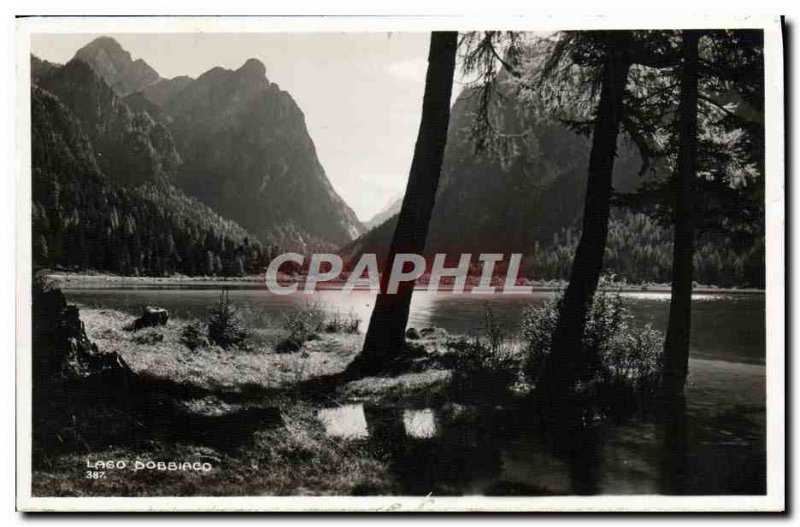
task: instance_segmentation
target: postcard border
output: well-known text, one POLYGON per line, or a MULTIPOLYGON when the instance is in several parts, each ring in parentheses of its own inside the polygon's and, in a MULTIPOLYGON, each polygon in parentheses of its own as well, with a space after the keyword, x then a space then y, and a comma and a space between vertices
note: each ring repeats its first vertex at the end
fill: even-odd
POLYGON ((783 35, 780 16, 645 14, 621 16, 524 16, 502 17, 294 17, 30 17, 17 19, 17 55, 15 93, 17 103, 16 150, 16 383, 17 509, 23 511, 336 511, 393 511, 397 512, 470 511, 782 511, 785 507, 785 184, 783 35), (446 498, 430 497, 141 497, 119 498, 91 497, 52 498, 31 496, 31 353, 31 246, 30 68, 30 36, 36 32, 90 33, 109 32, 297 32, 475 30, 490 26, 509 30, 600 29, 637 29, 731 27, 764 29, 765 84, 766 314, 767 354, 767 494, 763 496, 677 496, 506 497, 502 498, 478 497, 446 498))

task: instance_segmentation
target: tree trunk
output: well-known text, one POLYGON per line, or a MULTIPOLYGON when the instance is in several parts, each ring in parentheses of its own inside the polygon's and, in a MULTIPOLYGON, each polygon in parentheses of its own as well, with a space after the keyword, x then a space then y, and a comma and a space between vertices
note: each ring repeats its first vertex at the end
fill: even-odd
POLYGON ((628 72, 631 64, 627 52, 627 35, 623 32, 609 32, 607 56, 602 75, 602 85, 593 132, 583 216, 581 236, 574 259, 569 282, 560 307, 559 318, 553 337, 552 350, 540 380, 545 396, 550 399, 547 404, 551 405, 564 395, 569 385, 586 371, 589 358, 584 356, 581 344, 587 312, 597 287, 602 267, 607 238, 613 170, 628 72))
POLYGON ((392 360, 402 357, 405 345, 405 332, 414 282, 401 282, 397 294, 386 294, 390 272, 396 255, 402 253, 422 254, 424 248, 439 181, 449 122, 451 96, 458 36, 457 32, 432 32, 421 121, 406 190, 397 224, 381 276, 381 291, 377 297, 361 353, 347 370, 348 374, 364 375, 377 372, 392 360))
POLYGON ((695 31, 683 31, 683 64, 681 76, 681 96, 679 106, 679 123, 680 143, 676 171, 673 180, 673 195, 674 233, 671 300, 667 332, 664 350, 664 371, 662 381, 662 394, 670 399, 682 396, 688 370, 694 243, 693 203, 694 181, 696 177, 697 141, 698 65, 698 43, 700 35, 695 31))

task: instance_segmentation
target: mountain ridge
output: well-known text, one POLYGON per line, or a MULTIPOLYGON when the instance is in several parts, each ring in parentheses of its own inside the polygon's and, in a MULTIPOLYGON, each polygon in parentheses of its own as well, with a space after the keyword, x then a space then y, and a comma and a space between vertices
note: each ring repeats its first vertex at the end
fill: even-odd
POLYGON ((99 37, 78 50, 73 58, 81 60, 86 63, 117 92, 122 96, 138 91, 160 80, 160 74, 141 58, 133 60, 131 54, 127 51, 114 39, 110 37, 99 37))
POLYGON ((226 217, 233 219, 265 241, 301 251, 320 249, 329 250, 350 242, 364 232, 364 228, 353 211, 334 189, 317 157, 316 149, 305 124, 305 116, 290 94, 268 79, 266 66, 259 59, 249 58, 236 70, 214 67, 194 79, 187 76, 165 79, 156 74, 123 76, 120 72, 132 72, 133 64, 130 54, 109 37, 100 37, 77 52, 76 59, 91 61, 90 67, 136 110, 148 114, 156 123, 168 129, 183 162, 175 169, 175 185, 226 217), (130 91, 134 81, 139 81, 138 89, 130 91))

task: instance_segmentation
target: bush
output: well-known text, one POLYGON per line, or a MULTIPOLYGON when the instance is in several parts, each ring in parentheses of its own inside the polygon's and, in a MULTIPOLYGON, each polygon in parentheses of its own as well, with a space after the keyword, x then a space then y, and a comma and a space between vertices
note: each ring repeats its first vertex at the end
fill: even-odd
POLYGON ((207 346, 209 342, 202 327, 198 323, 193 323, 185 326, 182 331, 180 341, 190 349, 193 350, 207 346))
POLYGON ((522 339, 526 349, 525 370, 532 379, 536 379, 551 351, 552 337, 557 325, 561 297, 550 299, 539 305, 530 305, 524 310, 521 326, 522 339))
POLYGON ((284 327, 289 333, 287 341, 293 344, 298 348, 307 341, 315 337, 326 329, 326 325, 327 315, 319 302, 306 304, 303 308, 293 310, 286 314, 284 320, 284 327))
POLYGON ((209 341, 224 348, 242 345, 246 339, 247 335, 245 330, 241 326, 239 319, 234 308, 230 302, 228 292, 224 290, 221 294, 218 302, 210 311, 207 321, 207 333, 209 341))
POLYGON ((361 320, 352 310, 348 315, 343 316, 338 313, 330 315, 326 312, 320 302, 316 302, 307 304, 301 308, 293 310, 285 315, 283 326, 288 332, 287 338, 278 345, 277 352, 287 352, 298 351, 306 341, 318 339, 320 333, 337 333, 358 334, 361 320))
MULTIPOLYGON (((626 391, 647 397, 654 395, 662 368, 662 355, 663 335, 648 324, 642 327, 633 324, 630 310, 625 306, 619 293, 598 289, 588 312, 582 343, 583 352, 587 354, 592 369, 589 381, 617 391, 626 391)), ((560 296, 541 305, 528 307, 523 316, 521 332, 526 348, 525 371, 532 380, 540 375, 545 361, 551 352, 552 336, 557 324, 561 300, 560 296)))
POLYGON ((361 320, 356 314, 351 311, 345 316, 340 315, 338 312, 334 313, 325 323, 325 332, 330 333, 335 333, 358 334, 361 320))
POLYGON ((522 382, 522 365, 524 357, 519 353, 519 348, 512 343, 506 329, 499 323, 488 304, 485 308, 484 323, 479 334, 447 340, 445 345, 451 353, 453 371, 457 390, 469 391, 477 395, 487 395, 491 392, 506 395, 511 386, 522 382))

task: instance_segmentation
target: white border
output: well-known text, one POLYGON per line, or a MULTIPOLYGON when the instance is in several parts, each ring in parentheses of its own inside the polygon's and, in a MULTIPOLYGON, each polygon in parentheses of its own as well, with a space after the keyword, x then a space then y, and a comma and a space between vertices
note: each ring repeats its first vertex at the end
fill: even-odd
POLYGON ((421 17, 237 17, 29 18, 17 20, 16 109, 16 203, 16 230, 17 455, 17 509, 27 511, 478 511, 780 511, 785 509, 785 379, 784 178, 783 46, 779 17, 714 14, 691 16, 667 13, 583 17, 559 15, 484 17, 421 17), (505 29, 539 31, 562 29, 655 29, 672 27, 691 28, 761 28, 765 33, 766 219, 767 444, 767 496, 621 496, 506 498, 474 497, 453 498, 389 497, 180 497, 158 498, 49 498, 31 497, 30 442, 31 403, 30 396, 30 280, 31 276, 30 205, 30 35, 39 32, 68 33, 173 33, 202 31, 220 33, 257 32, 347 32, 505 29))

